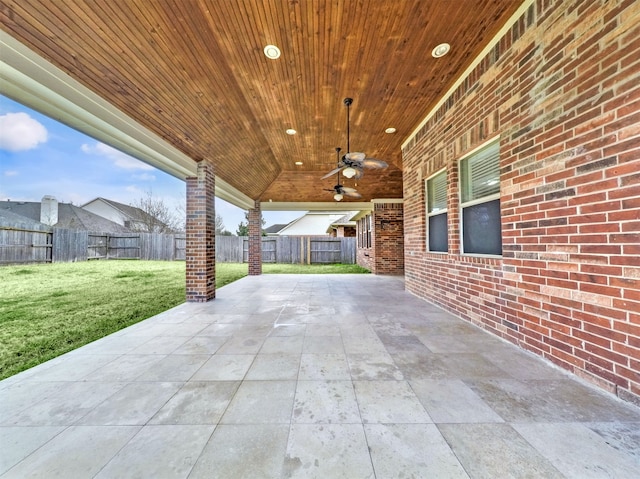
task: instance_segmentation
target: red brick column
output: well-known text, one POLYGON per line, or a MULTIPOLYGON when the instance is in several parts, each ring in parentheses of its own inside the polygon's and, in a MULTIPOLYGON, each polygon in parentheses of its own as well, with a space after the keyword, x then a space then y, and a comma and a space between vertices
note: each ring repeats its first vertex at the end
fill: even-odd
POLYGON ((215 183, 214 166, 206 161, 200 161, 198 165, 197 176, 186 178, 186 211, 187 215, 186 226, 186 300, 192 302, 205 302, 215 298, 215 183))
POLYGON ((262 253, 261 249, 262 245, 262 221, 261 210, 259 201, 255 201, 255 207, 248 210, 248 264, 248 275, 262 275, 262 253))
POLYGON ((404 207, 402 201, 387 200, 388 202, 379 201, 375 200, 374 208, 370 215, 358 220, 358 233, 357 264, 368 269, 374 274, 404 275, 404 207), (368 232, 370 227, 370 241, 368 232))
POLYGON ((374 269, 373 273, 380 274, 400 275, 404 274, 404 250, 403 207, 403 203, 377 203, 374 205, 373 218, 373 233, 374 269))

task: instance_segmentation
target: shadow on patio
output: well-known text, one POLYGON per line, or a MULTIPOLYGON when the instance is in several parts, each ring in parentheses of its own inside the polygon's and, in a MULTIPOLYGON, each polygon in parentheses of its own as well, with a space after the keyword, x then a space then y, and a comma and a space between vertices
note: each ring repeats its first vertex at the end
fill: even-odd
POLYGON ((405 292, 401 278, 366 275, 270 275, 244 278, 219 290, 215 302, 185 304, 4 381, 0 383, 0 474, 4 477, 280 478, 517 477, 637 477, 640 461, 640 411, 570 377, 546 363, 405 292))

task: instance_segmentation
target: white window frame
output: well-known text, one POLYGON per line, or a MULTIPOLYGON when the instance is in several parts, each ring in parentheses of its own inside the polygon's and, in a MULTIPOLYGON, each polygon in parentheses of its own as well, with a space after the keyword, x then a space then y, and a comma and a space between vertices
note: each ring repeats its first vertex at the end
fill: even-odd
POLYGON ((425 196, 425 210, 426 214, 425 229, 426 234, 425 239, 427 252, 432 253, 445 254, 449 254, 449 245, 447 240, 447 251, 435 251, 430 249, 429 238, 429 221, 430 217, 437 216, 443 214, 447 214, 447 223, 448 221, 448 180, 447 169, 443 168, 430 176, 424 180, 425 196), (445 186, 446 204, 445 208, 434 213, 429 211, 429 190, 428 186, 429 182, 439 175, 445 174, 445 186))
MULTIPOLYGON (((459 216, 460 244, 461 254, 471 256, 502 258, 503 254, 492 254, 472 252, 465 252, 464 235, 464 208, 501 199, 501 195, 500 191, 483 197, 463 202, 463 197, 464 191, 462 166, 464 162, 486 148, 497 143, 498 147, 498 162, 500 153, 499 137, 495 137, 480 145, 459 159, 458 164, 459 194, 459 216)), ((498 177, 498 190, 500 190, 501 180, 498 177)), ((500 239, 502 247, 502 236, 500 239)), ((498 173, 500 168, 498 163, 498 173)))

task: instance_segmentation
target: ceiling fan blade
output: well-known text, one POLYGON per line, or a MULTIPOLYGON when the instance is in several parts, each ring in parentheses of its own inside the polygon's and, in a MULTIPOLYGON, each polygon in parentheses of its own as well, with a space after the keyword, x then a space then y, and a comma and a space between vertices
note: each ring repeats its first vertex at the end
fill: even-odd
POLYGON ((351 161, 361 161, 365 159, 366 157, 365 153, 359 152, 350 152, 345 155, 345 158, 351 161))
POLYGON ((382 169, 388 167, 388 165, 385 161, 373 158, 365 158, 359 162, 360 165, 365 168, 378 169, 382 169))
POLYGON ((352 198, 361 198, 362 196, 361 194, 354 190, 353 191, 349 191, 343 190, 343 195, 352 198))
POLYGON ((356 174, 354 177, 354 179, 360 179, 363 177, 364 173, 362 169, 357 167, 354 169, 356 170, 356 174))
POLYGON ((321 179, 325 179, 341 171, 343 167, 339 167, 335 169, 323 176, 321 179))

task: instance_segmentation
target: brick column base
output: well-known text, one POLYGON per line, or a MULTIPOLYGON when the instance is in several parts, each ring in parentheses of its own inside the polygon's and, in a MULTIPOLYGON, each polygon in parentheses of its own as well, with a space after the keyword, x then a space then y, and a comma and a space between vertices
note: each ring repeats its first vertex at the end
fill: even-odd
POLYGON ((197 176, 186 178, 186 300, 190 302, 205 302, 215 298, 215 181, 214 166, 203 160, 198 163, 197 176))
POLYGON ((262 275, 262 221, 261 210, 259 201, 255 201, 255 207, 248 210, 248 275, 262 275))

